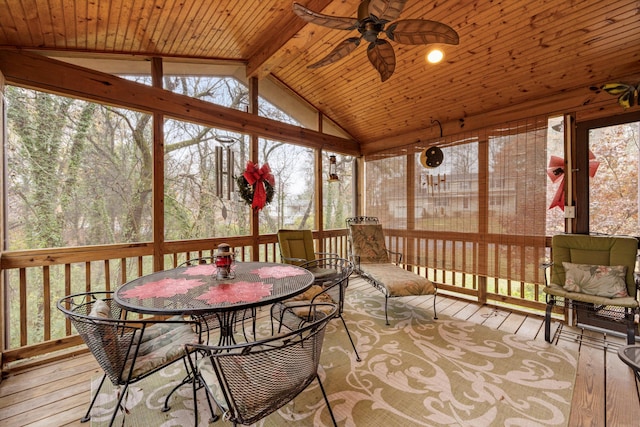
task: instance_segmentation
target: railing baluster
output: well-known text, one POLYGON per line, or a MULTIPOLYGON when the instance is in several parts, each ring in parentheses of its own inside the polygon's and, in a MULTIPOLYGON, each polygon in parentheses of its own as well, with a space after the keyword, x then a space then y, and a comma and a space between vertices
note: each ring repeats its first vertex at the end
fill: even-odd
POLYGON ((51 304, 49 303, 51 300, 51 294, 50 269, 48 265, 44 265, 43 268, 43 296, 44 318, 44 335, 43 337, 45 341, 51 340, 51 304))
POLYGON ((85 292, 90 292, 92 291, 91 268, 91 263, 87 261, 86 263, 85 261, 85 292))
POLYGON ((21 267, 19 276, 20 278, 19 288, 20 302, 19 306, 20 308, 20 345, 23 346, 27 344, 27 284, 26 269, 21 267))
MULTIPOLYGON (((64 283, 65 295, 69 295, 72 293, 71 288, 71 265, 67 263, 64 266, 64 283)), ((68 320, 67 322, 66 329, 66 334, 69 335, 71 334, 71 324, 68 320)))

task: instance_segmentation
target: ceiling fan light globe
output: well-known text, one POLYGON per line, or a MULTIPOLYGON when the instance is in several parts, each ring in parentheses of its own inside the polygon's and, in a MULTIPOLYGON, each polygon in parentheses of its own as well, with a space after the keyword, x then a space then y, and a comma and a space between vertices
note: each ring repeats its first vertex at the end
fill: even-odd
POLYGON ((367 19, 361 23, 358 30, 361 34, 363 39, 370 43, 375 42, 378 38, 379 33, 383 30, 385 24, 376 23, 369 19, 367 19))
POLYGON ((370 43, 371 43, 375 42, 378 37, 378 31, 368 30, 362 33, 363 39, 370 43))
POLYGON ((426 58, 429 63, 434 64, 441 62, 444 57, 444 56, 443 52, 439 49, 431 49, 433 50, 429 51, 426 58))

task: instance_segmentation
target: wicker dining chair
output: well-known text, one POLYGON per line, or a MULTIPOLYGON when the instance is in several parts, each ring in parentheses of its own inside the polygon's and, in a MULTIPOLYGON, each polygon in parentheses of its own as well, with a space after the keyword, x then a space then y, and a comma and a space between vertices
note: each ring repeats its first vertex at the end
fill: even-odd
POLYGON ((357 362, 361 360, 354 341, 343 316, 344 300, 350 277, 354 268, 353 263, 347 259, 334 257, 312 260, 299 266, 311 270, 321 270, 325 272, 322 276, 315 279, 312 287, 302 294, 290 299, 273 304, 271 308, 271 316, 278 320, 280 326, 284 326, 291 330, 298 328, 300 324, 309 318, 309 310, 310 304, 325 302, 334 303, 338 305, 337 317, 342 321, 346 333, 354 350, 357 362))
MULTIPOLYGON (((91 411, 107 377, 114 385, 120 388, 118 401, 114 408, 109 425, 113 425, 129 385, 138 381, 169 365, 182 360, 186 368, 184 344, 200 343, 199 322, 187 322, 181 317, 175 317, 165 320, 146 320, 142 319, 126 320, 126 313, 112 298, 114 292, 89 292, 66 296, 58 301, 57 307, 70 321, 84 341, 104 372, 103 376, 86 413, 81 422, 90 421, 91 411)), ((164 409, 168 409, 169 393, 166 399, 164 409)))
POLYGON ((326 392, 318 374, 318 369, 326 325, 336 314, 339 308, 334 304, 315 304, 307 308, 311 318, 292 331, 256 341, 228 346, 210 346, 199 344, 186 344, 185 347, 193 379, 194 408, 196 419, 194 424, 198 425, 198 413, 196 393, 199 384, 204 384, 212 422, 218 419, 219 415, 214 411, 211 398, 222 412, 223 418, 237 424, 250 425, 274 412, 295 398, 315 380, 317 380, 333 424, 337 426, 326 392))

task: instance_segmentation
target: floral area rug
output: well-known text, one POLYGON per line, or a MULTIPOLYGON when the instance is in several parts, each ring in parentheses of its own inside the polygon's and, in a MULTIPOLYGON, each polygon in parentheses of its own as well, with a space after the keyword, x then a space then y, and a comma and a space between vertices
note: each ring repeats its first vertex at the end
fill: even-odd
MULTIPOLYGON (((339 426, 528 426, 567 426, 576 372, 577 354, 542 341, 532 341, 475 324, 443 316, 434 322, 431 311, 410 305, 411 299, 399 298, 390 302, 391 327, 384 324, 384 298, 378 294, 365 295, 361 291, 348 293, 344 315, 363 361, 357 362, 341 322, 337 319, 329 324, 325 338, 320 373, 339 426)), ((120 414, 115 425, 138 426, 194 426, 193 402, 190 385, 181 387, 171 400, 171 411, 160 411, 165 394, 184 377, 184 367, 176 364, 130 387, 124 418, 120 414)), ((319 387, 315 381, 296 399, 257 424, 261 426, 330 426, 331 421, 319 387)), ((115 390, 109 389, 99 396, 100 400, 93 412, 92 425, 105 426, 115 398, 115 390)), ((201 426, 205 426, 209 417, 204 391, 200 389, 198 397, 201 426)), ((218 421, 215 425, 232 425, 227 422, 218 421)))

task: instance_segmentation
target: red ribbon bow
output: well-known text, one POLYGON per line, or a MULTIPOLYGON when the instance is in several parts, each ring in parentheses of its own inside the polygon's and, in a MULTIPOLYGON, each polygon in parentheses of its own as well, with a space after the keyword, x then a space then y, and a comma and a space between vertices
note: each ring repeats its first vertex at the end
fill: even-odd
MULTIPOLYGON (((548 209, 550 209, 557 207, 564 211, 565 199, 564 184, 565 178, 564 163, 564 159, 556 156, 551 156, 549 162, 547 170, 547 174, 553 183, 560 182, 555 195, 548 209)), ((589 150, 589 176, 594 177, 599 166, 599 162, 595 160, 595 155, 589 150)))
POLYGON ((275 184, 275 179, 271 173, 269 165, 266 162, 262 167, 258 168, 258 164, 248 161, 245 171, 243 175, 247 182, 254 187, 254 193, 252 203, 252 208, 260 210, 265 206, 267 197, 264 182, 268 183, 273 187, 275 184))

